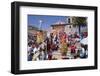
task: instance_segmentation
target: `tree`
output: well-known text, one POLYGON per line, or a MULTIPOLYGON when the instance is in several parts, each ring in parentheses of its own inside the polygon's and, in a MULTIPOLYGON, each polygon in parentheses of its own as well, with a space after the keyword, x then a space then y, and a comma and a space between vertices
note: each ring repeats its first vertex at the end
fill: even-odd
POLYGON ((81 32, 81 26, 87 26, 87 17, 73 17, 73 24, 74 26, 78 26, 79 28, 79 35, 81 32))

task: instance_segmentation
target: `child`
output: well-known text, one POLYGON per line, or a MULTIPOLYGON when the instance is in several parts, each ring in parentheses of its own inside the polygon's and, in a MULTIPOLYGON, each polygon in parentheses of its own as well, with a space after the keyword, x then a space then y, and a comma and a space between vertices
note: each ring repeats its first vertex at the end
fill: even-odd
POLYGON ((76 45, 75 47, 74 42, 70 47, 71 51, 71 55, 75 58, 76 50, 76 45))

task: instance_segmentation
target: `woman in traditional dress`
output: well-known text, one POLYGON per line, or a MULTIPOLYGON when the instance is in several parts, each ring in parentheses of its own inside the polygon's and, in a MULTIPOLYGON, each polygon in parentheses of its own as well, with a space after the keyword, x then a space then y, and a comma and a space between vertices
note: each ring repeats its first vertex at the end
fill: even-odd
POLYGON ((37 43, 39 44, 43 42, 44 40, 43 36, 43 32, 42 31, 38 31, 40 32, 37 32, 37 43))

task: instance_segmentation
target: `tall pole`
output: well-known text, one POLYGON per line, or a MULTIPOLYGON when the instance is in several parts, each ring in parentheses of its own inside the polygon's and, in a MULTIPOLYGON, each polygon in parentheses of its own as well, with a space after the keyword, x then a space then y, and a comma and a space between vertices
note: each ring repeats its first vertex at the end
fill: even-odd
POLYGON ((42 27, 42 20, 39 20, 39 28, 41 31, 42 27))

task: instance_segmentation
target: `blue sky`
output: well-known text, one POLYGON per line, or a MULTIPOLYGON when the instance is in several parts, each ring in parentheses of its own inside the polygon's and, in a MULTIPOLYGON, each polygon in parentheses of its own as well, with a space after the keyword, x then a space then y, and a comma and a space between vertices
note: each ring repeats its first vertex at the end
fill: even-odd
POLYGON ((34 26, 39 28, 40 26, 40 20, 42 20, 41 27, 42 29, 46 29, 50 28, 51 25, 59 21, 64 22, 66 22, 66 18, 68 17, 64 16, 57 16, 43 15, 28 15, 28 26, 31 26, 29 25, 34 26))

